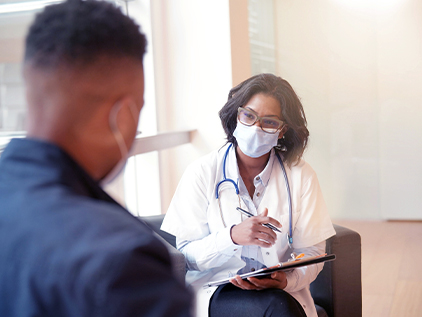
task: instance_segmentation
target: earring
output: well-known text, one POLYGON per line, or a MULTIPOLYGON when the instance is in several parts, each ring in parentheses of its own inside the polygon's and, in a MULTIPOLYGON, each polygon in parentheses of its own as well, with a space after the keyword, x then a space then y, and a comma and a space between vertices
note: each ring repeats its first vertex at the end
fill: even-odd
POLYGON ((280 150, 280 151, 285 152, 287 152, 287 147, 284 145, 283 145, 280 150))

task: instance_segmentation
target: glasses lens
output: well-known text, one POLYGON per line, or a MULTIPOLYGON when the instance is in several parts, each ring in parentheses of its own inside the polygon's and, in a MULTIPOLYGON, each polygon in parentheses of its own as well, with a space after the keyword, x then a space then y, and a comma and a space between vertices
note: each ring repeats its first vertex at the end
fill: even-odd
POLYGON ((238 111, 238 118, 241 123, 245 125, 252 125, 256 122, 257 118, 257 117, 255 114, 244 108, 239 108, 238 111))
POLYGON ((275 133, 281 128, 282 124, 280 121, 272 120, 274 119, 264 117, 264 118, 261 119, 261 126, 262 130, 268 133, 275 133))

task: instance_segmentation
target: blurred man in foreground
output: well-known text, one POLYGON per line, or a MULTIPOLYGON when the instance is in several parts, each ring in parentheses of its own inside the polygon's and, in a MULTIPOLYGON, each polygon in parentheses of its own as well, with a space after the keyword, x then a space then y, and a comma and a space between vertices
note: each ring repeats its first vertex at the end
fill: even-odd
POLYGON ((27 35, 24 68, 28 105, 27 138, 12 140, 0 158, 0 316, 189 316, 190 296, 184 287, 172 276, 169 256, 165 246, 156 239, 150 230, 104 192, 99 184, 112 177, 126 159, 136 133, 139 115, 143 104, 144 79, 142 62, 145 51, 146 41, 138 26, 113 5, 105 2, 74 0, 48 7, 37 16, 27 35))

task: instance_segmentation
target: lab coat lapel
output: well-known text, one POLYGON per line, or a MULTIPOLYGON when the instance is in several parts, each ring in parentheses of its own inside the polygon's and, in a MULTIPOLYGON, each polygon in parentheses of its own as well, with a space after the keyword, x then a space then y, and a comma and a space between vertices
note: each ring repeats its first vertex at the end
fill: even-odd
MULTIPOLYGON (((271 266, 281 261, 288 247, 286 235, 289 229, 289 212, 288 195, 282 169, 277 159, 276 159, 266 191, 258 209, 258 213, 262 213, 266 207, 268 210, 268 216, 269 216, 279 221, 282 225, 282 233, 277 233, 277 240, 275 245, 270 248, 261 248, 262 255, 266 266, 271 266)), ((287 175, 289 176, 289 169, 286 168, 287 175)))
MULTIPOLYGON (((210 232, 218 231, 226 227, 230 227, 241 222, 242 221, 241 214, 236 209, 239 205, 239 198, 236 193, 236 189, 233 183, 229 181, 224 181, 219 185, 218 190, 219 199, 215 198, 215 191, 212 197, 210 197, 210 204, 207 213, 208 224, 210 228, 210 232)), ((236 159, 235 150, 232 145, 227 156, 225 167, 224 164, 224 157, 229 145, 220 150, 221 155, 218 156, 217 160, 218 168, 218 172, 216 173, 215 186, 223 180, 224 180, 224 173, 226 173, 226 179, 231 180, 238 184, 238 171, 236 159)))

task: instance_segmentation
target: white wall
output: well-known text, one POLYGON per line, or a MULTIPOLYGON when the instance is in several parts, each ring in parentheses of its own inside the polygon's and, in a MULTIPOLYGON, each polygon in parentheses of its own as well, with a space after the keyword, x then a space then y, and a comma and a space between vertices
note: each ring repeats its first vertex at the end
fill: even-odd
POLYGON ((310 145, 305 157, 317 171, 332 218, 391 219, 422 219, 422 130, 420 126, 422 119, 422 3, 417 0, 364 1, 326 0, 315 1, 295 0, 284 1, 276 0, 276 39, 278 51, 278 73, 291 83, 303 102, 311 134, 310 145))
POLYGON ((191 129, 197 129, 193 143, 161 152, 160 156, 161 166, 161 179, 162 211, 165 212, 181 176, 187 165, 197 158, 221 147, 225 142, 225 136, 217 113, 225 103, 232 84, 229 7, 229 0, 222 0, 209 2, 193 0, 180 0, 176 1, 152 0, 153 32, 156 85, 156 94, 158 126, 158 131, 165 131, 191 129))

